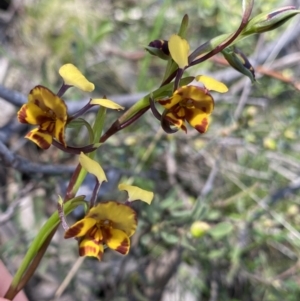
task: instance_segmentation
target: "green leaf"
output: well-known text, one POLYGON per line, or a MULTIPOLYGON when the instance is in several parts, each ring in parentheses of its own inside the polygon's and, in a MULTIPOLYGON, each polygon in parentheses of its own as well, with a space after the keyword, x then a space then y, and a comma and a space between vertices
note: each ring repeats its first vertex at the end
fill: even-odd
POLYGON ((189 24, 189 18, 187 14, 185 14, 182 20, 181 25, 179 30, 178 35, 183 38, 186 38, 187 29, 189 24))
POLYGON ((179 241, 179 237, 177 235, 168 233, 166 232, 161 232, 161 238, 167 243, 171 245, 177 244, 179 241))
POLYGON ((211 228, 208 232, 213 238, 218 239, 219 239, 229 234, 233 231, 234 228, 232 224, 228 222, 222 222, 218 224, 215 227, 211 228))
POLYGON ((217 259, 224 258, 225 253, 226 255, 226 249, 224 248, 219 249, 213 250, 208 253, 208 258, 212 260, 217 259))

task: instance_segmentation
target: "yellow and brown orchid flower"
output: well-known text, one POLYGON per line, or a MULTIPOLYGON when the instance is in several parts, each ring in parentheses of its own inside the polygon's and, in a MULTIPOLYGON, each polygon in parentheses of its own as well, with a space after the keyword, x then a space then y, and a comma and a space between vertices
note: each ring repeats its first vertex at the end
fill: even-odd
POLYGON ((33 88, 28 95, 28 103, 23 105, 18 112, 18 122, 40 126, 30 131, 25 137, 37 144, 37 145, 43 149, 48 149, 52 143, 53 138, 57 139, 61 144, 66 145, 64 134, 67 120, 67 108, 65 102, 46 87, 40 85, 33 88))
POLYGON ((96 257, 101 261, 104 250, 104 245, 124 255, 125 255, 129 252, 130 244, 130 238, 134 233, 137 226, 137 219, 135 211, 127 205, 111 201, 100 203, 91 209, 84 218, 73 225, 65 232, 65 238, 79 238, 78 242, 79 246, 79 256, 89 256, 96 257))
MULTIPOLYGON (((19 122, 35 125, 38 125, 38 128, 34 129, 28 133, 25 137, 31 140, 43 149, 48 149, 52 143, 54 138, 62 144, 64 148, 66 148, 65 135, 65 128, 68 121, 67 108, 65 103, 61 98, 67 89, 73 86, 87 92, 90 92, 94 90, 94 84, 88 81, 80 71, 73 64, 65 64, 59 69, 59 73, 64 81, 63 85, 56 95, 46 87, 39 85, 33 88, 28 95, 28 103, 22 106, 18 113, 18 118, 19 122)), ((94 100, 96 104, 107 105, 112 106, 111 101, 102 99, 98 100, 94 100)), ((90 104, 83 109, 88 110, 91 106, 90 104)), ((82 109, 80 113, 84 112, 82 109)))
POLYGON ((212 78, 202 75, 196 77, 195 80, 188 85, 180 87, 176 90, 170 98, 158 100, 158 101, 165 109, 165 111, 162 118, 166 120, 171 124, 187 132, 186 121, 200 133, 205 133, 207 130, 209 122, 209 116, 212 112, 214 107, 214 100, 210 93, 210 89, 220 93, 224 93, 228 91, 227 87, 223 83, 219 82, 212 78))

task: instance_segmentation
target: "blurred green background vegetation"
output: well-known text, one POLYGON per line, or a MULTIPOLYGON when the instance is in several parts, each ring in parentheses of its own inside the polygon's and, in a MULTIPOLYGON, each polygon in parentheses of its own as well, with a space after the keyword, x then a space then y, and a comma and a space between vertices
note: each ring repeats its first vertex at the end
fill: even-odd
MULTIPOLYGON (((122 257, 107 251, 101 264, 93 259, 86 259, 59 300, 110 300, 217 301, 275 301, 279 300, 296 301, 300 300, 300 263, 300 218, 299 214, 300 160, 300 121, 299 86, 300 30, 298 17, 274 31, 242 40, 237 46, 247 55, 257 71, 257 83, 252 86, 249 79, 241 76, 221 60, 212 59, 189 70, 190 75, 207 74, 223 81, 230 89, 226 95, 214 95, 216 102, 209 130, 204 136, 189 128, 188 134, 179 132, 168 136, 160 130, 160 124, 149 112, 133 125, 109 139, 98 151, 99 162, 108 170, 115 168, 117 172, 115 184, 102 199, 121 197, 115 192, 118 179, 134 178, 134 184, 155 192, 155 199, 151 206, 135 204, 139 217, 139 228, 132 241, 132 247, 128 256, 122 257), (190 226, 200 220, 210 229, 198 238, 191 231, 190 226)), ((191 19, 187 37, 192 49, 220 34, 233 32, 239 25, 242 9, 240 0, 218 1, 205 0, 175 1, 131 0, 95 1, 27 0, 18 5, 8 22, 3 21, 1 40, 1 64, 7 62, 1 84, 26 95, 33 86, 41 83, 56 92, 62 82, 57 71, 63 63, 74 63, 96 86, 93 96, 131 96, 157 88, 163 76, 165 62, 148 54, 143 48, 154 39, 168 39, 171 34, 177 32, 183 15, 187 13, 191 19)), ((45 220, 56 208, 57 193, 68 177, 42 177, 36 174, 26 175, 7 169, 3 183, 1 206, 3 210, 20 197, 17 191, 33 185, 26 197, 30 200, 13 217, 9 225, 1 226, 0 256, 13 270, 24 255, 32 238, 45 220)), ((51 300, 55 292, 77 259, 77 242, 64 241, 62 229, 55 238, 38 271, 26 289, 30 300, 51 300)), ((10 140, 10 147, 34 162, 76 164, 76 159, 53 148, 43 153, 28 142, 19 143, 23 136, 17 133, 10 140)), ((299 5, 299 1, 256 0, 252 16, 286 5, 299 5)), ((87 140, 84 130, 74 138, 74 132, 68 130, 68 141, 74 144, 84 144, 87 140)), ((81 101, 86 95, 74 89, 65 95, 68 100, 81 101)), ((107 127, 121 114, 108 112, 107 127)), ((89 113, 86 119, 93 120, 89 113)))

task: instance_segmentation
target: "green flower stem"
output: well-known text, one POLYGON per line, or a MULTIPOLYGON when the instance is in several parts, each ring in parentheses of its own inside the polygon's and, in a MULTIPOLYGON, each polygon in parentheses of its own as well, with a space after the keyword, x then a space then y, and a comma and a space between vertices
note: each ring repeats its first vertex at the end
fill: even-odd
MULTIPOLYGON (((5 296, 6 299, 12 300, 16 295, 24 286, 30 278, 33 273, 37 267, 40 260, 43 256, 43 250, 41 253, 40 251, 44 245, 48 245, 58 226, 60 222, 60 219, 57 211, 52 214, 52 215, 47 221, 41 229, 33 241, 22 262, 12 281, 11 285, 5 296), (35 260, 38 254, 42 256, 38 256, 39 260, 35 260)), ((78 197, 70 200, 69 202, 65 203, 64 210, 65 215, 69 214, 79 205, 85 203, 83 195, 78 197)))
MULTIPOLYGON (((93 127, 94 137, 94 143, 98 143, 96 142, 100 140, 100 138, 103 130, 106 113, 106 108, 102 106, 101 106, 98 111, 96 117, 93 127)), ((76 194, 87 174, 86 170, 81 168, 80 164, 76 167, 77 173, 79 168, 79 172, 77 176, 72 180, 74 181, 70 181, 67 191, 71 196, 76 194)), ((88 158, 94 159, 96 152, 97 151, 94 151, 88 154, 88 158)))

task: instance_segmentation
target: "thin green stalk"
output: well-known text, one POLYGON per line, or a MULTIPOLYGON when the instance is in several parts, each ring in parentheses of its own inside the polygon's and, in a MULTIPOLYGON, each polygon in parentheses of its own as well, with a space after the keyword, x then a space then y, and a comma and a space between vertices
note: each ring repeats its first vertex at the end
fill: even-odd
MULTIPOLYGON (((101 106, 98 111, 96 117, 93 127, 94 137, 94 143, 97 143, 100 139, 103 130, 106 113, 106 108, 101 106)), ((86 170, 81 168, 77 178, 71 190, 73 195, 75 195, 78 190, 79 189, 87 174, 86 170)), ((86 155, 93 160, 97 151, 94 151, 86 155)), ((70 191, 70 189, 68 186, 68 191, 70 191)))
MULTIPOLYGON (((23 282, 23 285, 20 284, 27 273, 32 273, 31 267, 34 262, 34 259, 38 252, 46 241, 53 230, 56 229, 60 222, 60 219, 57 211, 52 214, 52 215, 47 221, 41 229, 31 244, 20 266, 13 279, 10 287, 8 291, 5 296, 7 298, 12 300, 18 292, 22 289, 26 282, 23 282)), ((64 210, 65 215, 69 214, 79 205, 84 203, 84 197, 81 196, 69 201, 69 202, 65 203, 64 210)), ((34 269, 35 271, 36 265, 34 269)))

